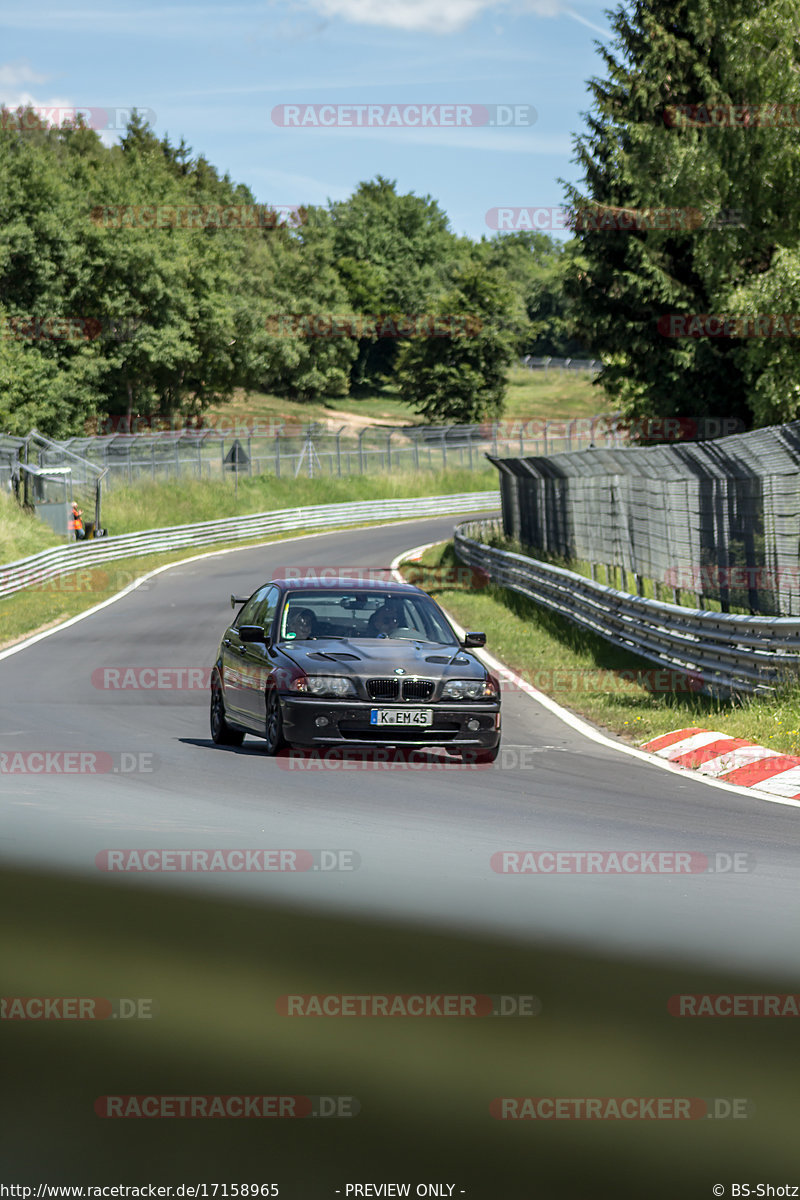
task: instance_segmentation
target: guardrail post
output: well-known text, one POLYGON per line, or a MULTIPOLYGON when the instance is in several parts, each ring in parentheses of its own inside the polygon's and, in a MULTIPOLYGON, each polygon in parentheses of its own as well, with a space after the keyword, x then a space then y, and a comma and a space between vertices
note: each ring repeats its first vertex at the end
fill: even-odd
POLYGON ((360 474, 364 474, 363 438, 367 430, 367 426, 359 432, 358 437, 359 468, 360 474))

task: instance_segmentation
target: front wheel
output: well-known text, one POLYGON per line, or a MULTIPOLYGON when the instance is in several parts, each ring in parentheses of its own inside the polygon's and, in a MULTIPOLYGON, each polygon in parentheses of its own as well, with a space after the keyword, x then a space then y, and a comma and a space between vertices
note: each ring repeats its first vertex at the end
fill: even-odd
POLYGON ((217 672, 215 671, 212 678, 210 709, 210 728, 212 740, 216 745, 241 746, 245 736, 243 732, 234 729, 227 723, 221 685, 217 672))
POLYGON ((277 691, 273 689, 267 693, 265 731, 267 755, 275 756, 288 745, 283 733, 283 718, 277 691))

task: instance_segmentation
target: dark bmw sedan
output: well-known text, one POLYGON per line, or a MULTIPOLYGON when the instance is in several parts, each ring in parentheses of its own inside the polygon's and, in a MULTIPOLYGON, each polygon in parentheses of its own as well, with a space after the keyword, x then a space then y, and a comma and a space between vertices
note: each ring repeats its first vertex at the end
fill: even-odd
POLYGON ((231 596, 232 605, 244 604, 224 635, 211 676, 211 736, 218 745, 240 745, 246 733, 265 738, 267 753, 274 755, 287 745, 304 748, 391 746, 441 747, 470 761, 494 762, 500 745, 500 682, 470 650, 485 644, 484 633, 467 633, 462 643, 432 597, 410 584, 390 582, 366 583, 344 579, 296 582, 277 578, 259 588, 246 602, 231 596))

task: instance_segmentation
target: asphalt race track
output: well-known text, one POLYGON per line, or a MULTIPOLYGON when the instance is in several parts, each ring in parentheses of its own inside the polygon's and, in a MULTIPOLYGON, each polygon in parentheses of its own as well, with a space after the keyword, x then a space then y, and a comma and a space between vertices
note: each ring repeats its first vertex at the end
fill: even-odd
MULTIPOLYGON (((3 909, 14 906, 29 949, 10 931, 6 995, 103 995, 103 966, 132 994, 157 997, 160 1025, 138 1026, 123 1050, 106 1044, 111 1031, 1 1022, 0 1036, 12 1054, 10 1108, 46 1133, 25 1148, 25 1124, 17 1124, 10 1158, 15 1178, 92 1183, 77 1163, 111 1164, 142 1153, 161 1168, 139 1172, 156 1182, 191 1181, 190 1161, 205 1162, 216 1179, 269 1181, 269 1169, 254 1172, 255 1143, 235 1144, 229 1131, 259 1122, 77 1121, 69 1140, 56 1134, 57 1114, 34 1117, 38 1095, 23 1065, 39 1062, 54 1092, 78 1107, 75 1073, 86 1072, 86 1095, 144 1093, 153 1085, 146 1077, 129 1087, 114 1054, 131 1064, 184 1053, 193 1070, 172 1071, 170 1094, 234 1092, 242 1074, 217 1087, 209 1070, 192 1086, 197 1044, 234 1042, 239 1018, 224 1005, 210 1024, 199 995, 196 1015, 169 1026, 170 956, 191 943, 194 957, 182 964, 181 995, 237 969, 235 910, 257 923, 269 912, 276 939, 268 1038, 283 1038, 273 999, 288 992, 400 992, 462 988, 483 993, 537 993, 542 1016, 480 1025, 525 1032, 502 1050, 519 1069, 522 1045, 530 1077, 495 1095, 654 1095, 747 1096, 755 1108, 749 1119, 679 1130, 667 1122, 634 1122, 605 1134, 606 1122, 520 1123, 490 1121, 480 1089, 488 1140, 476 1164, 462 1144, 478 1138, 451 1120, 429 1146, 376 1130, 358 1142, 334 1141, 329 1121, 317 1160, 294 1128, 280 1144, 281 1195, 322 1196, 363 1180, 456 1181, 454 1195, 491 1196, 481 1172, 504 1182, 497 1196, 580 1196, 595 1178, 608 1182, 622 1162, 640 1155, 635 1181, 620 1182, 614 1195, 674 1195, 682 1155, 700 1196, 711 1192, 697 1183, 699 1162, 711 1169, 748 1151, 740 1165, 790 1162, 780 1123, 798 1038, 789 1019, 679 1021, 665 1013, 669 994, 708 991, 791 991, 800 978, 797 882, 799 810, 695 782, 589 740, 522 692, 503 696, 503 755, 493 767, 471 768, 433 751, 424 765, 384 764, 379 755, 323 768, 292 758, 268 759, 256 738, 232 749, 213 747, 208 734, 208 692, 196 683, 210 666, 231 613, 229 594, 245 595, 285 566, 386 566, 403 549, 450 536, 454 517, 321 535, 217 555, 174 567, 97 613, 12 654, 0 655, 3 909), (523 850, 705 853, 722 869, 684 874, 502 874, 491 867, 496 852, 523 850), (104 851, 308 849, 315 865, 306 871, 107 871, 104 851), (175 688, 110 688, 129 668, 173 670, 175 688), (550 1028, 562 1058, 546 1059, 536 1039, 558 993, 565 1025, 550 1028), (600 1059, 584 1079, 568 1046, 617 1057, 604 1093, 600 1059), (116 951, 104 961, 91 923, 117 913, 116 951), (183 931, 154 965, 146 951, 179 925, 183 931), (37 751, 51 756, 43 772, 12 769, 37 751), (523 1164, 546 1159, 540 1188, 533 1187, 523 1164), (77 751, 98 773, 64 773, 77 751), (355 969, 353 948, 367 938, 373 957, 355 969), (306 937, 316 956, 305 972, 296 951, 306 937), (322 984, 320 965, 333 944, 341 949, 322 984), (292 1164, 305 1173, 301 1190, 288 1191, 292 1164), (189 912, 206 912, 207 940, 189 912), (760 1048, 739 1041, 753 1028, 760 1048)), ((431 1126, 430 1112, 415 1114, 409 1075, 449 1053, 457 1102, 490 1068, 449 1021, 387 1021, 398 1041, 385 1047, 379 1021, 322 1020, 296 1021, 276 1057, 285 1069, 305 1033, 318 1056, 294 1092, 356 1094, 353 1078, 331 1079, 339 1051, 387 1056, 382 1081, 398 1070, 408 1090, 394 1100, 393 1127, 431 1126)), ((269 1123, 272 1152, 290 1121, 269 1123)), ((370 1129, 362 1096, 362 1112, 348 1127, 370 1129)), ((228 1066, 254 1042, 229 1047, 228 1066)))

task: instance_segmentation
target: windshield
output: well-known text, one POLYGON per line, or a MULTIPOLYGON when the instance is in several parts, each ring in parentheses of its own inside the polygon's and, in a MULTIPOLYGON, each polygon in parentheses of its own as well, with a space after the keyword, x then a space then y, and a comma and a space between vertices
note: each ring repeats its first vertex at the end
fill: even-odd
POLYGON ((285 640, 305 640, 330 638, 354 640, 377 640, 381 639, 414 640, 443 645, 458 646, 458 640, 433 601, 422 595, 403 595, 382 591, 354 591, 332 590, 288 594, 281 615, 278 635, 285 640))

